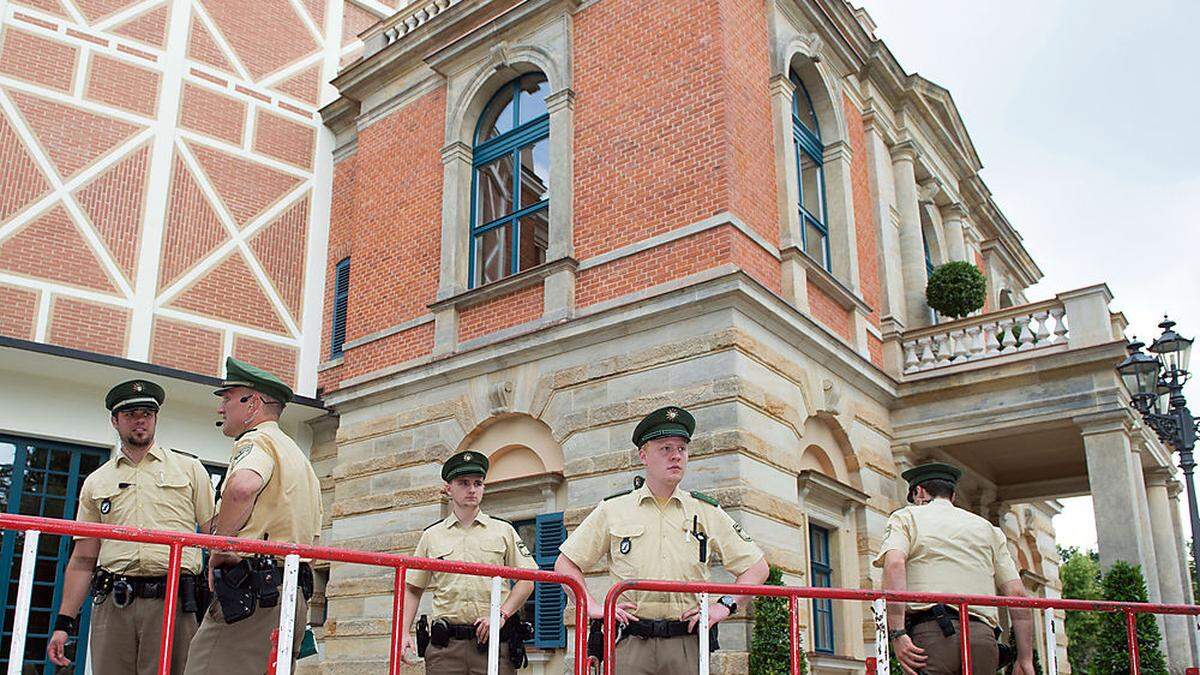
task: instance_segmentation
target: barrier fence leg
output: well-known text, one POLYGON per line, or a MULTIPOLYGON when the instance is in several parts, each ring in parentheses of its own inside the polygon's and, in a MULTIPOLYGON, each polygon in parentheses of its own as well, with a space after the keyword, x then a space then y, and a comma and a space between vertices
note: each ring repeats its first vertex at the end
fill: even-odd
POLYGON ((873 601, 871 607, 875 623, 875 643, 876 673, 885 673, 890 671, 890 661, 888 631, 886 615, 887 609, 887 600, 880 598, 873 601))
POLYGON ((492 577, 492 585, 489 618, 488 653, 488 675, 498 675, 499 669, 499 636, 501 616, 500 612, 502 581, 501 577, 492 577))
POLYGON ((295 554, 285 556, 283 587, 280 602, 280 614, 278 643, 276 649, 276 675, 291 675, 297 598, 298 582, 299 556, 295 554))
POLYGON ((790 675, 801 675, 801 659, 800 655, 801 651, 799 624, 799 599, 795 596, 789 596, 788 600, 789 606, 789 667, 790 675))
POLYGON ((1140 675, 1140 660, 1139 649, 1136 630, 1136 615, 1133 611, 1125 610, 1125 619, 1127 635, 1127 642, 1129 653, 1129 669, 1130 675, 1140 675))
POLYGON ((160 657, 159 666, 157 671, 159 675, 171 675, 171 668, 174 634, 177 611, 183 547, 181 544, 172 544, 169 553, 167 584, 164 597, 164 605, 160 645, 160 657))
POLYGON ((709 675, 709 633, 708 629, 709 625, 709 593, 699 593, 699 614, 697 628, 699 639, 699 675, 709 675))
POLYGON ((401 671, 403 656, 402 650, 404 637, 403 619, 405 610, 405 590, 406 568, 400 566, 395 570, 392 620, 391 643, 389 654, 389 675, 399 675, 401 671))
POLYGON ((579 597, 575 594, 576 615, 575 626, 575 675, 584 675, 589 672, 592 659, 588 656, 588 639, 590 615, 587 607, 588 602, 586 597, 579 597))
POLYGON ((1047 674, 1053 675, 1058 672, 1057 665, 1057 644, 1055 618, 1055 610, 1052 608, 1045 608, 1043 612, 1045 628, 1045 649, 1046 657, 1044 661, 1047 674))
POLYGON ((973 668, 971 650, 969 617, 968 610, 968 605, 963 604, 959 606, 960 647, 962 660, 962 673, 973 673, 973 668))
POLYGON ((34 576, 40 532, 36 530, 28 530, 25 534, 17 597, 9 656, 8 675, 20 675, 22 670, 34 576))

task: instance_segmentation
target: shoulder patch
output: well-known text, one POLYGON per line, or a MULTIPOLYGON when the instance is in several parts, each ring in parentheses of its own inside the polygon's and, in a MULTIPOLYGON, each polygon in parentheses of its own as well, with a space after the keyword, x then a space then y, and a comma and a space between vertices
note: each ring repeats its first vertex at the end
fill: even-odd
POLYGON ((181 455, 197 460, 201 459, 197 455, 179 450, 174 448, 170 448, 170 451, 175 453, 181 455))
POLYGON ((720 509, 720 503, 715 498, 698 491, 690 491, 691 496, 700 501, 705 502, 720 509))
POLYGON ((604 498, 603 502, 609 500, 619 497, 632 493, 634 491, 631 489, 615 493, 604 498))

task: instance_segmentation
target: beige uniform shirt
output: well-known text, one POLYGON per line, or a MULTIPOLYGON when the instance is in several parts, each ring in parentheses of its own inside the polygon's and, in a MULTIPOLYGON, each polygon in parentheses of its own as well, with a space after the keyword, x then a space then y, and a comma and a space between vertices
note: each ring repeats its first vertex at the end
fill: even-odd
MULTIPOLYGON (((425 529, 413 555, 420 557, 499 565, 528 569, 538 569, 534 559, 512 525, 506 521, 488 516, 480 512, 468 527, 464 527, 453 514, 425 529)), ((432 572, 425 570, 409 569, 405 583, 421 589, 434 587, 431 612, 434 618, 445 618, 452 623, 472 624, 476 619, 490 615, 491 577, 432 572)), ((502 602, 509 596, 508 584, 502 584, 502 602)))
MULTIPOLYGON (((77 517, 79 521, 191 533, 213 516, 214 506, 213 488, 206 471, 198 459, 154 445, 138 464, 133 464, 121 450, 86 478, 81 489, 77 517)), ((169 546, 101 539, 98 565, 110 572, 132 576, 162 576, 168 572, 169 546)), ((198 548, 183 548, 183 569, 198 574, 201 564, 201 554, 198 548)))
MULTIPOLYGON (((1003 584, 1020 579, 1003 533, 984 518, 956 507, 947 500, 938 499, 925 505, 905 507, 892 514, 887 523, 879 553, 874 562, 875 567, 882 567, 884 555, 892 549, 906 553, 907 590, 911 592, 994 595, 1003 584)), ((974 606, 968 610, 994 627, 999 626, 999 612, 997 607, 974 606)), ((931 604, 909 604, 911 610, 926 609, 931 604)))
POLYGON ((264 486, 258 495, 248 520, 237 537, 311 545, 319 534, 323 515, 319 481, 309 461, 296 443, 281 430, 276 422, 265 422, 246 432, 235 441, 228 476, 244 468, 253 471, 263 479, 264 486))
MULTIPOLYGON (((585 571, 607 555, 612 576, 622 580, 635 578, 688 581, 707 581, 710 576, 709 566, 718 556, 727 570, 738 576, 763 558, 763 552, 728 514, 718 507, 677 489, 662 507, 646 485, 628 493, 608 498, 598 505, 560 547, 560 552, 585 571), (697 532, 707 534, 707 561, 700 562, 700 544, 692 534, 694 523, 697 532)), ((621 600, 635 602, 634 614, 643 619, 680 619, 684 612, 698 604, 697 594, 632 591, 623 595, 621 600)))

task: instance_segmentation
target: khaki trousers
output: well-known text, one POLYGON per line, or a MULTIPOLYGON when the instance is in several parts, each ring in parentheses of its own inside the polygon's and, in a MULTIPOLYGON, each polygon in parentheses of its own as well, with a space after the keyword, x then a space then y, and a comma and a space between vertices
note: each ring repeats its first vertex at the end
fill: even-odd
MULTIPOLYGON (((955 618, 951 620, 955 630, 954 635, 944 636, 936 621, 924 622, 913 627, 910 636, 915 645, 925 650, 928 661, 924 670, 927 675, 961 675, 962 671, 959 628, 959 621, 955 618)), ((969 626, 973 673, 991 675, 996 673, 998 664, 998 648, 993 629, 978 621, 971 621, 969 626)))
POLYGON ((615 675, 693 675, 699 673, 699 640, 697 634, 671 638, 655 638, 625 637, 616 646, 615 675))
MULTIPOLYGON (((271 637, 273 631, 278 628, 280 620, 280 605, 270 608, 258 608, 253 615, 234 624, 225 624, 219 603, 214 599, 192 642, 184 675, 264 675, 273 652, 271 637)), ((293 666, 305 633, 308 606, 303 594, 297 591, 292 652, 293 666)))
MULTIPOLYGON (((425 657, 426 675, 487 675, 487 650, 480 652, 474 639, 462 640, 451 639, 445 647, 440 647, 430 644, 426 650, 425 657)), ((516 670, 508 659, 509 650, 506 642, 502 642, 499 651, 499 675, 515 675, 516 670)))
MULTIPOLYGON (((128 607, 117 607, 110 596, 107 601, 93 608, 89 641, 91 653, 92 672, 96 675, 152 675, 157 674, 165 599, 136 598, 128 607)), ((179 611, 176 616, 171 664, 171 674, 183 675, 190 643, 198 628, 194 614, 179 611)))

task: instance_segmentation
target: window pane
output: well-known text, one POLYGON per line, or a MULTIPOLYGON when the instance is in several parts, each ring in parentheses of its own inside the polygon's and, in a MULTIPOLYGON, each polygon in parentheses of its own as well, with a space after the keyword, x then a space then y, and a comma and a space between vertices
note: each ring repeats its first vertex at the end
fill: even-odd
POLYGON ((548 113, 545 99, 549 91, 548 83, 544 75, 539 73, 524 76, 520 80, 518 86, 521 93, 518 124, 523 124, 548 113))
POLYGON ((823 169, 809 155, 797 146, 800 170, 800 203, 813 217, 823 219, 822 196, 823 169))
POLYGON ((804 242, 805 253, 815 260, 827 267, 828 263, 825 253, 825 236, 820 229, 818 229, 811 219, 805 218, 802 213, 803 226, 805 235, 804 242))
POLYGON ((815 112, 812 106, 811 99, 808 94, 806 89, 797 75, 793 72, 792 79, 795 89, 793 100, 793 112, 797 120, 811 132, 819 137, 819 132, 815 112))
POLYGON ((548 197, 549 181, 549 138, 532 145, 521 148, 520 152, 521 166, 521 184, 520 207, 530 206, 548 197))
POLYGON ((548 208, 543 208, 530 215, 520 219, 519 244, 519 271, 526 270, 546 262, 546 256, 548 245, 548 208))
POLYGON ((477 218, 474 226, 482 226, 512 212, 513 208, 512 192, 513 180, 513 156, 507 154, 478 168, 476 174, 476 198, 477 218))
POLYGON ((476 143, 482 142, 511 130, 513 127, 514 107, 513 95, 514 89, 510 84, 506 84, 489 103, 481 118, 477 133, 476 143))
POLYGON ((499 280, 509 275, 511 265, 510 246, 511 224, 491 229, 475 238, 475 276, 474 283, 476 287, 499 280))

